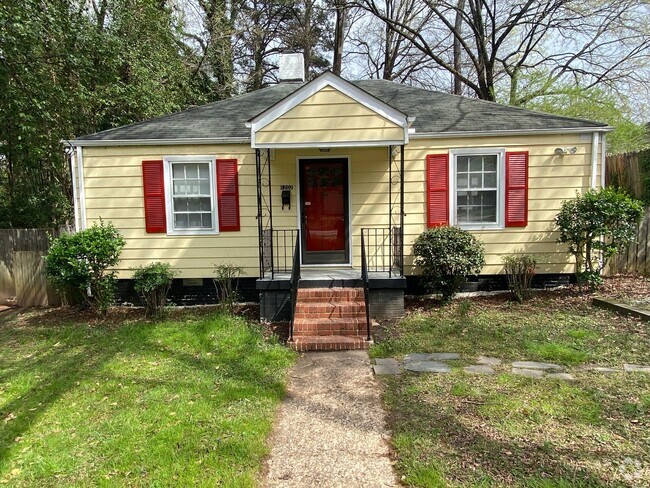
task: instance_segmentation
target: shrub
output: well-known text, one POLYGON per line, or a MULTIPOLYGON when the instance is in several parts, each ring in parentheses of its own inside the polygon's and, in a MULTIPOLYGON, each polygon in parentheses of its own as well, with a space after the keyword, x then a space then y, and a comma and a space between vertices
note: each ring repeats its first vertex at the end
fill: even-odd
POLYGON ((118 264, 120 253, 126 242, 111 223, 105 224, 102 220, 99 225, 95 224, 88 229, 72 234, 65 234, 53 240, 45 260, 46 264, 45 275, 59 293, 66 295, 72 290, 77 291, 93 309, 105 314, 114 297, 115 277, 115 272, 108 269, 118 264))
POLYGON ((468 276, 478 274, 484 265, 484 251, 482 243, 475 237, 468 232, 455 227, 444 226, 429 229, 422 233, 416 240, 414 245, 415 263, 422 268, 422 277, 425 285, 429 290, 441 293, 444 301, 451 300, 468 276))
POLYGON ((218 296, 219 302, 225 310, 232 312, 236 303, 238 302, 239 298, 236 281, 243 272, 243 268, 230 264, 214 265, 214 273, 216 276, 213 280, 218 296))
POLYGON ((537 265, 537 258, 527 255, 512 255, 502 257, 509 287, 513 296, 518 302, 522 302, 529 297, 533 278, 535 274, 537 265))
POLYGON ((596 190, 589 190, 583 195, 572 200, 564 201, 555 220, 560 229, 560 235, 558 242, 568 244, 569 252, 576 258, 576 272, 579 282, 587 282, 592 289, 601 283, 600 273, 611 257, 626 247, 636 237, 637 225, 643 213, 643 207, 640 201, 632 198, 621 189, 605 188, 596 190))
POLYGON ((175 273, 171 265, 165 263, 155 262, 148 265, 139 267, 134 270, 134 289, 141 299, 145 307, 145 312, 147 316, 158 316, 162 314, 166 303, 167 295, 172 283, 175 273))

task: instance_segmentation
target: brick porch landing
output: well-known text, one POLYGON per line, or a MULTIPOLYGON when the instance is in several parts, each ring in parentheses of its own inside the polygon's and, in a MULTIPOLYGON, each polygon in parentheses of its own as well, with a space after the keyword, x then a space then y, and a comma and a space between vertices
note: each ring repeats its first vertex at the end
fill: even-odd
POLYGON ((300 288, 298 292, 294 325, 294 340, 288 345, 298 351, 317 351, 363 349, 367 349, 372 342, 367 340, 366 319, 366 312, 362 288, 300 288))

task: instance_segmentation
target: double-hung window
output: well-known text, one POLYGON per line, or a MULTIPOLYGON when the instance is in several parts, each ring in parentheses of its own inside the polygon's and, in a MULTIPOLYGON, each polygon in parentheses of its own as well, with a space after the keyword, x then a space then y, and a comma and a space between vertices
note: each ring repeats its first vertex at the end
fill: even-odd
POLYGON ((453 180, 453 185, 451 194, 452 224, 470 228, 476 228, 503 227, 503 170, 504 150, 460 150, 451 152, 451 161, 453 180))
POLYGON ((215 161, 213 157, 190 156, 165 157, 165 171, 167 203, 168 233, 181 235, 204 234, 213 234, 218 232, 218 223, 216 195, 215 166, 215 161))

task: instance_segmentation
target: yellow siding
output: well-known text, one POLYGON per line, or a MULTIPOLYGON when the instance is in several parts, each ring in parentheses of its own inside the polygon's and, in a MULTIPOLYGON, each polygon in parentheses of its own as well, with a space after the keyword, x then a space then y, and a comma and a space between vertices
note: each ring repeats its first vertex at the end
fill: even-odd
POLYGON ((404 136, 404 129, 330 86, 322 89, 292 109, 256 132, 255 141, 260 144, 278 143, 312 143, 325 144, 329 143, 389 141, 402 140, 404 136))
MULTIPOLYGON (((258 276, 258 254, 256 186, 254 151, 246 144, 217 146, 185 146, 84 148, 84 164, 87 216, 89 225, 101 218, 112 221, 123 234, 127 242, 118 271, 121 278, 129 277, 131 268, 157 260, 170 263, 179 270, 181 277, 211 277, 213 264, 229 262, 243 267, 247 276, 258 276), (236 158, 239 162, 241 231, 209 236, 172 236, 145 233, 141 169, 142 160, 181 154, 214 155, 223 158, 236 158)), ((539 257, 541 273, 574 272, 574 265, 562 246, 556 244, 557 236, 553 220, 563 200, 573 198, 577 189, 582 192, 589 188, 591 173, 591 134, 552 136, 412 140, 405 150, 405 232, 406 274, 414 274, 412 242, 426 227, 425 158, 427 154, 443 153, 455 148, 482 147, 499 147, 508 151, 529 150, 529 225, 524 228, 494 229, 474 232, 485 244, 487 262, 483 274, 502 273, 501 255, 516 252, 534 253, 539 257), (577 154, 558 157, 553 153, 557 146, 577 146, 577 154)), ((296 165, 299 157, 335 157, 346 156, 350 158, 350 189, 353 265, 360 267, 360 228, 365 227, 389 227, 388 166, 388 150, 384 147, 371 148, 335 148, 324 154, 315 149, 275 150, 271 161, 274 229, 295 229, 297 225, 298 194, 296 165), (281 209, 280 185, 293 185, 291 209, 281 209)))
POLYGON ((255 152, 247 144, 220 146, 150 146, 94 147, 84 148, 84 175, 88 226, 102 218, 111 222, 120 230, 127 243, 117 269, 120 279, 132 276, 129 269, 155 261, 168 262, 180 271, 179 277, 188 278, 211 277, 214 264, 231 263, 242 266, 247 276, 258 276, 258 234, 256 216, 255 152), (145 230, 141 164, 143 160, 161 159, 166 155, 212 155, 222 158, 236 158, 239 163, 241 230, 237 232, 225 232, 218 235, 190 236, 168 236, 164 234, 147 234, 145 230))

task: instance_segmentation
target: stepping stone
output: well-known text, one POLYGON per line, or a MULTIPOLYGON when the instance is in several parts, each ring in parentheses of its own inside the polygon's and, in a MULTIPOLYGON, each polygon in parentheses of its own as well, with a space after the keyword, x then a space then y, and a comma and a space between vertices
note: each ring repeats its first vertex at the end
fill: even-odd
POLYGON ((455 360, 460 358, 459 353, 446 353, 415 353, 407 354, 404 358, 404 362, 421 361, 434 361, 455 360))
POLYGON ((443 352, 439 353, 432 353, 427 356, 429 356, 429 360, 439 361, 452 360, 456 360, 460 358, 460 355, 457 353, 448 353, 443 352))
POLYGON ((502 360, 498 358, 480 355, 477 360, 477 363, 481 365, 496 366, 500 365, 502 364, 502 360))
POLYGON ((623 370, 619 368, 616 368, 608 367, 589 365, 584 365, 579 368, 579 369, 584 370, 607 374, 620 372, 623 370))
POLYGON ((546 378, 553 379, 563 380, 570 381, 575 380, 574 376, 568 373, 549 373, 546 378))
POLYGON ((556 364, 531 361, 517 361, 512 363, 512 367, 519 369, 528 369, 541 370, 545 371, 552 370, 562 371, 564 368, 561 366, 556 364))
POLYGON ((545 373, 541 370, 537 369, 513 368, 512 371, 513 374, 524 376, 530 378, 538 379, 543 377, 545 373))
POLYGON ((485 374, 490 375, 495 374, 495 371, 490 366, 484 365, 473 365, 463 368, 466 372, 478 374, 485 374))
POLYGON ((414 372, 420 372, 443 373, 447 373, 451 372, 451 368, 447 365, 443 363, 432 361, 412 361, 405 364, 405 369, 414 372))
POLYGON ((424 361, 428 360, 429 354, 423 353, 409 353, 411 354, 407 354, 404 358, 404 362, 423 361, 424 361))
POLYGON ((375 360, 375 364, 373 367, 374 374, 379 375, 394 375, 401 374, 402 370, 397 360, 390 358, 380 358, 375 360))
POLYGON ((627 372, 635 372, 650 373, 650 366, 648 365, 640 365, 628 364, 624 364, 624 371, 627 372))

